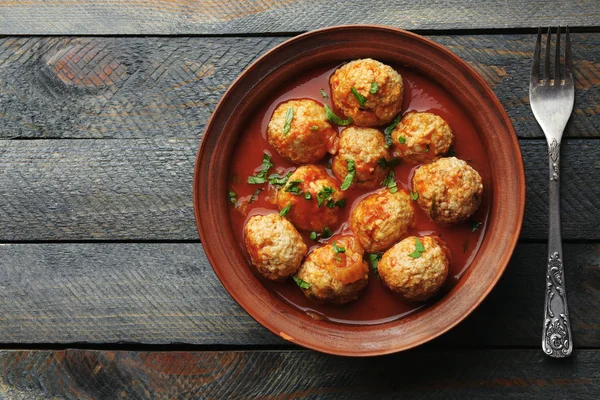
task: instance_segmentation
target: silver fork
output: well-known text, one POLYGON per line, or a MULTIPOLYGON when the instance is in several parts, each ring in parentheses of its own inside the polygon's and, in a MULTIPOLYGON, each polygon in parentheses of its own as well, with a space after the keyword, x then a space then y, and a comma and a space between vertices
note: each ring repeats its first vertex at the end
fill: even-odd
POLYGON ((550 171, 549 198, 549 229, 548 252, 542 345, 543 352, 552 357, 566 357, 571 354, 573 347, 567 302, 563 262, 559 200, 560 168, 560 147, 562 135, 573 108, 574 100, 574 83, 573 79, 569 31, 566 27, 566 37, 564 73, 564 79, 560 80, 560 26, 557 30, 553 80, 550 73, 550 65, 551 29, 548 27, 543 78, 539 72, 540 63, 541 27, 538 32, 530 80, 529 94, 532 111, 547 138, 550 171))

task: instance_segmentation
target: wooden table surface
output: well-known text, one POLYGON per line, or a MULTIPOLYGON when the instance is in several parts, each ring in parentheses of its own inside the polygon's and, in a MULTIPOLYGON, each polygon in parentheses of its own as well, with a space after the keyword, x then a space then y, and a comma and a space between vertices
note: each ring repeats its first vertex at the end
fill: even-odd
POLYGON ((298 0, 216 1, 152 0, 0 1, 0 352, 0 399, 64 398, 68 399, 303 398, 489 398, 600 398, 600 3, 596 0, 554 1, 385 0, 344 2, 298 0), (527 175, 527 206, 520 241, 504 276, 483 304, 455 329, 420 348, 385 357, 350 359, 303 350, 273 335, 248 316, 228 295, 208 264, 193 221, 191 186, 196 152, 208 118, 229 84, 259 55, 296 34, 321 27, 348 23, 376 23, 415 31, 449 48, 469 63, 488 82, 506 108, 519 137, 527 175), (537 26, 571 25, 576 88, 575 108, 563 140, 562 215, 566 276, 575 349, 571 359, 551 360, 540 351, 547 233, 548 177, 545 141, 528 105, 528 79, 537 26))

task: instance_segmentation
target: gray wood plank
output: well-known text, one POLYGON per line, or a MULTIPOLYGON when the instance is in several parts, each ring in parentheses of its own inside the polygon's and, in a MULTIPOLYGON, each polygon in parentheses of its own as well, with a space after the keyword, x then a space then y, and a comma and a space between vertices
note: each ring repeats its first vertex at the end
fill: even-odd
POLYGON ((461 399, 470 398, 503 399, 559 398, 596 399, 600 388, 600 374, 597 365, 600 360, 600 350, 578 350, 571 359, 552 362, 539 350, 417 350, 389 356, 363 359, 335 357, 307 351, 140 352, 79 350, 51 351, 23 351, 0 351, 0 396, 9 399, 35 399, 60 397, 66 399, 114 399, 118 398, 147 399, 203 398, 218 399, 232 398, 297 399, 356 399, 369 398, 394 399, 407 397, 413 399, 461 399))
MULTIPOLYGON (((207 261, 201 243, 146 243, 114 244, 89 243, 85 244, 0 244, 0 343, 132 343, 161 344, 184 343, 200 345, 279 346, 286 342, 259 325, 236 304, 221 285, 207 261)), ((493 346, 498 347, 523 346, 540 348, 546 245, 520 243, 505 274, 490 295, 476 311, 457 327, 432 343, 433 347, 493 346)), ((572 328, 576 348, 600 346, 597 328, 600 324, 600 244, 564 244, 564 255, 572 328)))
MULTIPOLYGON (((146 240, 197 240, 192 201, 192 186, 193 168, 199 141, 194 139, 85 140, 38 140, 0 141, 0 242, 13 241, 146 240)), ((563 142, 562 175, 562 206, 563 238, 570 240, 600 240, 600 213, 597 200, 600 196, 600 147, 595 139, 575 139, 563 142)), ((547 238, 547 210, 548 174, 545 142, 541 140, 521 140, 528 185, 525 220, 521 238, 541 240, 547 238)))
MULTIPOLYGON (((229 85, 258 56, 283 41, 286 37, 109 37, 60 38, 46 37, 0 38, 0 138, 132 138, 163 137, 196 138, 200 136, 217 103, 229 85)), ((535 35, 475 35, 431 36, 433 40, 446 46, 465 60, 488 82, 506 108, 520 137, 543 137, 542 133, 532 114, 528 101, 528 79, 535 35)), ((565 134, 572 137, 600 137, 600 33, 573 34, 573 52, 576 81, 576 97, 575 110, 565 134)))
POLYGON ((87 0, 65 3, 42 0, 24 2, 4 1, 0 34, 9 35, 73 35, 132 34, 136 35, 157 34, 217 34, 291 32, 305 31, 332 25, 366 23, 396 26, 406 29, 479 29, 535 27, 552 25, 587 26, 596 26, 600 16, 599 4, 594 0, 557 1, 543 0, 532 2, 527 0, 495 1, 484 2, 464 0, 445 1, 435 0, 424 2, 409 0, 373 0, 367 4, 363 1, 351 0, 331 2, 322 0, 268 1, 214 1, 204 0, 193 2, 178 0, 166 2, 155 0, 146 1, 130 0, 116 2, 87 0))

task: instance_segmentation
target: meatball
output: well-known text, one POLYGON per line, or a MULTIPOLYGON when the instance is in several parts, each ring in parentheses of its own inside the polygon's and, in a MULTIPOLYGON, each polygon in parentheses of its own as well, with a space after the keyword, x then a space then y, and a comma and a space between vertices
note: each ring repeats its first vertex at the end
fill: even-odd
POLYGON ((435 238, 428 236, 420 237, 410 236, 395 245, 384 254, 378 264, 378 270, 381 280, 391 291, 399 294, 405 299, 411 301, 424 301, 436 294, 443 285, 448 275, 449 263, 449 250, 435 238))
POLYGON ((348 63, 337 69, 330 78, 332 99, 334 106, 347 117, 351 117, 357 126, 378 126, 390 123, 401 110, 403 98, 403 84, 402 77, 393 68, 373 59, 360 59, 348 63), (364 99, 364 103, 359 102, 358 98, 364 99))
POLYGON ((341 208, 345 206, 344 196, 336 179, 330 176, 323 167, 312 165, 306 165, 298 168, 289 178, 285 186, 278 191, 276 201, 279 208, 282 212, 294 225, 300 229, 311 231, 321 231, 325 228, 337 224, 341 208))
POLYGON ((277 214, 272 214, 264 216, 252 216, 244 227, 244 241, 252 263, 263 276, 271 280, 282 280, 296 273, 307 251, 307 247, 301 236, 291 223, 277 214))
POLYGON ((421 166, 416 171, 412 180, 413 188, 418 194, 418 204, 430 217, 433 221, 447 225, 454 224, 468 219, 478 208, 482 200, 483 188, 482 178, 479 173, 464 161, 453 157, 439 159, 432 163, 421 166))
POLYGON ((412 112, 404 115, 400 123, 392 133, 392 138, 396 152, 404 159, 414 163, 428 162, 436 159, 448 152, 453 140, 453 134, 451 129, 444 119, 432 113, 416 112, 412 112))
POLYGON ((352 186, 359 188, 363 188, 372 189, 377 187, 385 178, 388 172, 387 163, 391 158, 390 152, 385 146, 385 140, 383 134, 376 129, 370 128, 349 127, 343 130, 340 137, 338 153, 333 157, 332 164, 332 172, 340 181, 344 181, 348 173, 348 169, 349 161, 353 161, 354 175, 352 182, 352 186))
POLYGON ((337 149, 337 130, 333 128, 326 118, 324 107, 315 100, 303 99, 301 100, 290 100, 279 105, 275 110, 268 125, 267 134, 269 144, 280 154, 296 164, 313 163, 321 159, 328 152, 334 154, 337 149))
POLYGON ((383 189, 362 199, 352 212, 350 218, 350 227, 359 240, 364 249, 370 253, 383 251, 390 247, 400 239, 414 222, 414 211, 409 192, 402 190, 392 193, 387 189, 383 189))
POLYGON ((351 236, 343 236, 334 240, 329 244, 316 249, 310 253, 296 274, 296 281, 308 298, 320 302, 343 304, 357 299, 362 290, 368 285, 368 267, 363 258, 364 251, 355 237, 351 236))

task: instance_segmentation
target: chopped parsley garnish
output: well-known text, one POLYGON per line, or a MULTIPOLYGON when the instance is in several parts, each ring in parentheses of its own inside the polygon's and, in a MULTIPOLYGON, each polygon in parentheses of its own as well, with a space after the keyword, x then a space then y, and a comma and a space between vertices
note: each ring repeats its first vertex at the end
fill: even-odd
POLYGON ((468 222, 472 232, 476 232, 480 227, 483 224, 480 222, 470 221, 468 222))
POLYGON ((235 204, 237 201, 237 197, 236 193, 232 190, 231 189, 228 193, 228 197, 230 202, 233 204, 235 204))
POLYGON ((313 230, 310 234, 309 238, 312 240, 316 240, 317 238, 317 233, 314 231, 313 230))
POLYGON ((286 216, 289 212, 292 204, 290 203, 280 211, 279 215, 282 217, 286 216))
POLYGON ((450 147, 447 154, 450 157, 454 157, 456 156, 456 152, 454 150, 452 146, 450 146, 450 147))
POLYGON ((262 188, 260 188, 254 192, 247 203, 252 204, 257 198, 260 193, 265 189, 262 188))
POLYGON ((351 91, 354 96, 358 102, 361 108, 364 108, 366 102, 366 98, 357 91, 356 89, 357 88, 351 87, 351 91))
POLYGON ((379 279, 378 264, 378 262, 381 260, 383 253, 372 253, 367 255, 367 257, 368 263, 371 269, 376 275, 379 279))
POLYGON ((376 82, 372 82, 371 85, 369 92, 369 93, 374 94, 376 94, 378 91, 378 83, 376 82))
POLYGON ((396 193, 398 190, 395 178, 395 175, 393 170, 391 170, 387 177, 384 180, 381 184, 383 186, 388 188, 391 194, 392 193, 396 193))
POLYGON ((382 157, 378 162, 378 166, 384 169, 389 167, 393 167, 397 165, 401 164, 402 160, 401 158, 395 157, 390 160, 389 161, 382 157))
POLYGON ((310 288, 311 284, 295 276, 292 276, 293 279, 296 284, 302 289, 306 289, 310 288))
POLYGON ((283 177, 278 174, 273 174, 268 177, 268 182, 273 185, 280 187, 284 186, 287 182, 292 173, 290 172, 289 172, 284 176, 283 177))
POLYGON ((399 136, 399 143, 401 144, 405 144, 406 140, 407 139, 403 136, 399 136))
POLYGON ((266 182, 269 169, 274 166, 271 161, 271 157, 266 153, 264 153, 262 161, 261 169, 253 175, 248 177, 247 183, 252 184, 262 184, 266 182))
POLYGON ((416 243, 415 241, 416 246, 415 247, 415 251, 409 254, 408 256, 412 258, 420 258, 422 253, 426 250, 425 249, 422 243, 419 239, 420 238, 416 238, 416 243))
POLYGON ((346 159, 348 173, 345 178, 341 186, 341 190, 344 191, 348 189, 352 183, 353 180, 355 175, 355 161, 350 159, 346 159))
POLYGON ((346 251, 346 249, 342 246, 338 246, 336 241, 334 241, 332 245, 333 251, 337 254, 341 253, 345 253, 346 251))
POLYGON ((428 144, 427 143, 426 148, 424 152, 429 152, 430 149, 430 145, 428 144))
POLYGON ((334 191, 335 190, 330 187, 327 186, 317 193, 317 200, 318 208, 319 206, 320 208, 324 201, 329 200, 334 191))
POLYGON ((304 196, 305 199, 307 200, 311 200, 312 198, 312 197, 311 193, 307 192, 306 192, 304 196))
POLYGON ((392 145, 392 141, 391 134, 392 132, 400 122, 401 120, 402 115, 398 115, 391 125, 386 128, 385 128, 384 132, 385 136, 385 147, 388 148, 392 145))
POLYGON ((330 228, 329 227, 325 227, 322 232, 321 235, 321 237, 327 239, 325 238, 330 238, 333 234, 330 228))
POLYGON ((418 200, 419 196, 419 195, 417 191, 413 192, 411 190, 410 195, 411 199, 414 201, 418 200))
POLYGON ((342 208, 345 207, 345 199, 341 199, 337 201, 332 200, 334 199, 329 199, 328 201, 327 199, 326 206, 328 208, 333 208, 338 207, 342 208))
POLYGON ((321 96, 325 99, 329 99, 329 98, 326 92, 322 89, 320 89, 321 96))
POLYGON ((351 124, 353 122, 352 118, 345 119, 345 120, 338 117, 328 105, 324 105, 325 110, 327 119, 337 125, 344 126, 351 124))
POLYGON ((288 134, 291 128, 291 123, 293 118, 294 112, 294 111, 293 107, 289 107, 286 113, 286 116, 284 125, 283 134, 286 135, 288 134))
POLYGON ((310 129, 314 131, 318 130, 319 127, 317 125, 313 125, 310 129))
POLYGON ((302 180, 291 180, 293 181, 288 181, 287 186, 285 189, 285 192, 289 192, 293 194, 298 196, 303 194, 303 193, 299 185, 302 183, 302 180))

